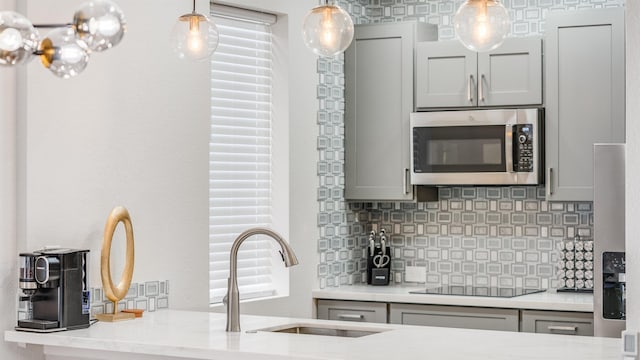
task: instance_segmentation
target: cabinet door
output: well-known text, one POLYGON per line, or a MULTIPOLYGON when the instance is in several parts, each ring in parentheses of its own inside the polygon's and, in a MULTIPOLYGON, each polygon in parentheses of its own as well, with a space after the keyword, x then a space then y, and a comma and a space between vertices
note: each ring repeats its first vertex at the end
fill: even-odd
POLYGON ((409 115, 413 110, 414 23, 356 26, 354 40, 345 53, 345 198, 349 200, 411 200, 413 196, 408 177, 410 165, 409 146, 409 115))
POLYGON ((416 45, 416 104, 417 108, 440 107, 468 107, 477 105, 477 54, 467 49, 456 40, 428 42, 421 42, 416 45))
POLYGON ((475 307, 447 306, 402 304, 390 304, 390 323, 396 324, 417 325, 491 330, 513 331, 517 332, 519 327, 519 311, 515 309, 483 308, 475 307))
POLYGON ((329 300, 318 300, 317 311, 317 319, 363 322, 387 323, 387 307, 386 303, 351 301, 329 300))
POLYGON ((593 319, 593 313, 566 312, 550 311, 544 311, 522 310, 521 315, 521 332, 556 334, 593 336, 594 332, 593 319))
POLYGON ((524 105, 542 104, 542 39, 535 37, 530 38, 507 38, 502 45, 495 50, 485 53, 478 53, 478 106, 524 105))
POLYGON ((546 126, 547 200, 568 201, 593 201, 593 143, 619 143, 625 141, 625 87, 624 8, 604 9, 560 12, 550 12, 547 19, 545 43, 546 97, 546 126))

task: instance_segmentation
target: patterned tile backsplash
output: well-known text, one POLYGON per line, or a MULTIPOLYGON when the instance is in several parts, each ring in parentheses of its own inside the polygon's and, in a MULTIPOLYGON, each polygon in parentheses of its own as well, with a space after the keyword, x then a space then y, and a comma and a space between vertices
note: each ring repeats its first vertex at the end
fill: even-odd
MULTIPOLYGON (((163 281, 150 281, 142 283, 132 283, 126 296, 118 304, 119 310, 130 309, 141 309, 147 312, 153 312, 159 309, 165 309, 169 307, 169 280, 163 281)), ((109 313, 113 313, 113 302, 106 298, 103 288, 90 288, 90 302, 91 310, 90 316, 93 320, 96 314, 109 313)), ((28 309, 25 301, 18 301, 17 319, 23 319, 27 318, 28 309)))
MULTIPOLYGON (((565 239, 573 239, 576 235, 591 237, 593 220, 591 203, 551 203, 544 201, 544 187, 444 187, 439 189, 439 201, 423 203, 349 203, 351 232, 358 247, 366 248, 368 234, 372 229, 378 232, 383 228, 388 233, 392 250, 392 278, 395 284, 406 283, 404 272, 407 265, 426 268, 426 276, 423 281, 432 286, 441 284, 486 286, 541 288, 556 287, 555 275, 559 256, 558 246, 565 239)), ((361 259, 357 264, 353 281, 358 281, 367 265, 361 259)))
MULTIPOLYGON (((544 189, 539 187, 444 187, 439 189, 440 201, 430 203, 349 203, 344 200, 344 91, 343 55, 333 59, 319 58, 317 64, 319 79, 317 94, 319 105, 318 167, 319 185, 317 195, 319 203, 318 277, 320 288, 365 282, 366 261, 365 252, 369 231, 373 228, 386 230, 391 240, 393 284, 404 284, 406 266, 424 266, 427 271, 425 282, 429 284, 455 284, 541 287, 545 288, 561 286, 566 275, 566 265, 560 266, 562 253, 558 247, 577 235, 591 237, 593 218, 591 203, 549 203, 544 200, 544 189)), ((351 14, 355 23, 417 21, 438 24, 440 40, 454 38, 452 19, 462 0, 338 0, 338 4, 351 14)), ((503 0, 512 18, 511 37, 543 34, 546 15, 549 11, 623 6, 625 0, 503 0)))
MULTIPOLYGON (((126 296, 118 304, 119 310, 130 309, 141 309, 147 312, 153 312, 159 309, 164 309, 169 307, 169 280, 163 281, 150 281, 142 283, 132 283, 126 296)), ((96 314, 113 312, 113 303, 105 296, 103 287, 91 288, 91 317, 93 318, 96 314)))

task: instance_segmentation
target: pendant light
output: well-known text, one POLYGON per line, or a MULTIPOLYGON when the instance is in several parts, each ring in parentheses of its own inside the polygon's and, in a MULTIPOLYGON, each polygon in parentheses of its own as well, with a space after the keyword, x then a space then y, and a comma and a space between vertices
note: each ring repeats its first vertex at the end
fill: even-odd
POLYGON ((346 11, 334 4, 333 0, 324 0, 324 4, 314 8, 306 15, 303 25, 303 39, 306 46, 319 56, 332 57, 344 51, 350 44, 353 38, 354 32, 354 27, 352 19, 346 11))
POLYGON ((510 20, 509 15, 505 7, 497 0, 467 0, 456 12, 453 20, 455 32, 460 42, 467 48, 473 51, 482 52, 489 51, 494 49, 501 45, 509 31, 510 27, 510 20))
POLYGON ((218 45, 219 37, 219 33, 216 25, 205 16, 195 12, 195 0, 193 0, 193 9, 191 13, 180 16, 174 26, 170 38, 171 44, 174 51, 180 59, 201 60, 208 58, 214 52, 218 45))
POLYGON ((74 16, 73 22, 65 24, 38 24, 34 25, 23 15, 10 11, 0 11, 0 66, 13 66, 28 63, 34 56, 39 56, 43 65, 55 75, 65 79, 76 76, 86 68, 91 52, 103 51, 116 45, 121 41, 126 29, 126 22, 123 13, 117 5, 109 0, 91 0, 82 4, 74 16), (42 40, 36 28, 53 28, 42 40))

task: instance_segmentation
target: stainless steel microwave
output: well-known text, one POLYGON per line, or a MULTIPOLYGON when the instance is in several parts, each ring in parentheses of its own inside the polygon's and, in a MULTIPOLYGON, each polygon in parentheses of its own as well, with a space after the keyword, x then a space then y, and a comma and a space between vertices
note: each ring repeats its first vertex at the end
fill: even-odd
POLYGON ((410 117, 411 141, 411 183, 415 185, 482 185, 541 184, 543 176, 544 145, 543 108, 528 108, 526 109, 504 109, 460 110, 412 113, 410 117))

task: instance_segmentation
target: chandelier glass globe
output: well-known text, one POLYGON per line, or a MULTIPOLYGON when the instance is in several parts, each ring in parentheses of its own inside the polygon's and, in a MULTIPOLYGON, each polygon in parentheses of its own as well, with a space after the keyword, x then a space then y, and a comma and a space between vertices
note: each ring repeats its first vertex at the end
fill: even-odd
POLYGON ((37 49, 39 36, 37 31, 29 20, 21 14, 11 11, 2 11, 0 14, 0 65, 7 66, 12 66, 26 63, 32 59, 33 52, 37 49))
POLYGON ((53 73, 58 76, 65 79, 73 77, 82 72, 86 67, 88 63, 90 50, 85 42, 77 37, 75 30, 71 27, 66 27, 53 30, 47 34, 45 38, 40 42, 39 51, 42 64, 53 73))
POLYGON ((78 11, 74 15, 73 23, 79 38, 83 40, 89 47, 93 51, 103 51, 117 45, 122 39, 126 30, 126 22, 122 11, 114 2, 107 0, 93 0, 83 3, 78 11))

